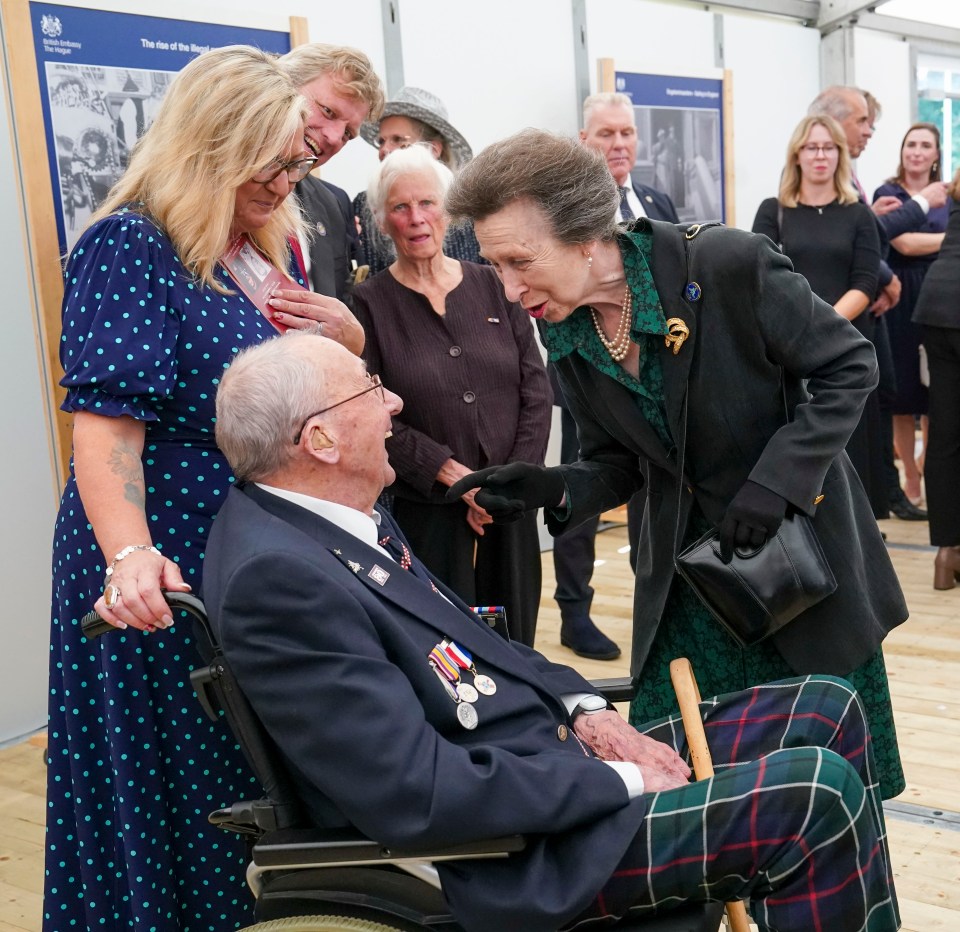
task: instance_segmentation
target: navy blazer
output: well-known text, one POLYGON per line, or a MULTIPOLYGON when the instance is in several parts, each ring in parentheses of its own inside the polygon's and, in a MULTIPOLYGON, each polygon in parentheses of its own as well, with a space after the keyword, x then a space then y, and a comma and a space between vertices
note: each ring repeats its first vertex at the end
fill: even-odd
POLYGON ((674 540, 678 521, 682 541, 694 497, 708 520, 717 526, 734 495, 748 478, 774 491, 799 511, 810 515, 838 583, 837 591, 773 635, 772 642, 796 672, 845 675, 871 657, 887 632, 908 617, 904 598, 864 492, 843 449, 868 395, 877 383, 877 362, 873 346, 819 297, 767 237, 720 226, 706 228, 689 241, 676 225, 641 219, 635 226, 653 231, 651 271, 666 318, 681 318, 691 333, 677 354, 658 340, 668 423, 675 445, 681 434, 684 396, 688 398, 686 465, 683 485, 678 482, 676 448, 667 449, 642 415, 630 390, 574 352, 555 363, 568 407, 577 421, 581 460, 561 467, 570 494, 571 514, 562 522, 548 510, 548 525, 554 534, 625 502, 646 483, 646 508, 639 542, 635 592, 632 675, 640 675, 674 579, 674 540), (694 302, 685 297, 685 285, 698 281, 702 296, 694 302))
POLYGON ((680 222, 674 204, 668 195, 654 188, 632 181, 633 190, 643 206, 645 212, 650 219, 676 223, 680 222))
POLYGON ((345 193, 309 174, 296 185, 296 191, 310 237, 308 249, 310 260, 310 277, 312 288, 315 292, 344 300, 348 293, 352 275, 351 260, 354 256, 356 237, 351 238, 351 231, 355 232, 352 211, 345 193), (337 192, 343 194, 342 201, 337 192))
MULTIPOLYGON (((530 835, 528 847, 511 858, 438 863, 445 896, 459 922, 470 931, 552 932, 585 908, 611 875, 640 825, 647 804, 643 796, 630 801, 622 779, 575 740, 561 694, 592 691, 589 683, 572 669, 551 663, 531 649, 506 641, 477 619, 451 591, 434 579, 445 599, 426 582, 320 516, 251 485, 231 489, 213 527, 206 550, 203 591, 210 618, 237 679, 285 759, 313 819, 324 826, 350 824, 387 845, 445 845, 520 832, 530 835), (472 732, 459 725, 455 705, 428 663, 429 651, 445 636, 471 651, 478 671, 493 677, 498 689, 475 704, 480 725, 472 732)), ((385 514, 382 526, 387 533, 399 534, 385 514)), ((414 570, 428 573, 416 559, 414 570)))

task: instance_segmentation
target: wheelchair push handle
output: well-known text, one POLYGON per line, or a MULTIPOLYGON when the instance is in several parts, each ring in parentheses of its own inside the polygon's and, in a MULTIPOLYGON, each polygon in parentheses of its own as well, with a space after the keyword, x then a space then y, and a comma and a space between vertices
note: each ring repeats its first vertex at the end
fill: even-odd
MULTIPOLYGON (((206 612, 201 600, 195 596, 188 593, 164 591, 163 595, 172 610, 182 610, 194 615, 207 629, 207 621, 206 612)), ((109 632, 118 630, 115 626, 101 618, 96 611, 92 611, 81 618, 81 629, 86 638, 93 640, 109 632)))

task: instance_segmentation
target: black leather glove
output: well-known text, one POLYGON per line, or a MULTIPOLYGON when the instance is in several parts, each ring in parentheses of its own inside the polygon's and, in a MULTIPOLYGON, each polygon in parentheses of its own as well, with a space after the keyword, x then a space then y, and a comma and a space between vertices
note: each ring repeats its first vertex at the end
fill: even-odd
POLYGON ((520 462, 516 462, 501 466, 490 467, 470 474, 453 483, 446 494, 447 501, 454 501, 470 490, 478 488, 475 498, 476 504, 488 512, 496 523, 509 523, 520 519, 526 511, 544 507, 553 507, 559 504, 565 494, 565 484, 559 470, 520 462))
POLYGON ((748 480, 738 492, 728 507, 720 524, 719 542, 721 560, 725 563, 730 563, 735 548, 759 549, 771 537, 775 535, 785 516, 788 504, 785 499, 763 486, 748 480))

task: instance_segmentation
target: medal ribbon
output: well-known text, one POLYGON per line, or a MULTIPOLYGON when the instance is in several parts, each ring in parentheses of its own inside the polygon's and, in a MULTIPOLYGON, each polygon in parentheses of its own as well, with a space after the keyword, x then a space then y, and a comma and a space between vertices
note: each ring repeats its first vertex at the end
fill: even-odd
POLYGON ((452 683, 456 683, 460 678, 459 668, 447 656, 440 645, 436 645, 431 651, 429 655, 429 660, 435 667, 438 673, 452 683))

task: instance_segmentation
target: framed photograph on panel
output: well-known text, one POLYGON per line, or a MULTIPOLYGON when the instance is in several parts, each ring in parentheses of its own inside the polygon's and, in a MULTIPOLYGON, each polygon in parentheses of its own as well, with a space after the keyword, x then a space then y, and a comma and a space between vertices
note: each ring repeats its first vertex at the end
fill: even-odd
POLYGON ((637 160, 631 172, 635 180, 664 192, 671 198, 682 222, 722 220, 731 226, 734 222, 732 123, 732 76, 729 71, 717 72, 716 76, 682 76, 632 72, 616 68, 612 59, 600 59, 599 64, 599 84, 602 90, 624 93, 633 101, 638 133, 637 160))
POLYGON ((0 0, 7 88, 24 225, 44 372, 54 458, 63 479, 70 451, 69 420, 58 412, 60 369, 58 355, 63 260, 110 189, 123 172, 136 140, 148 129, 173 78, 191 59, 211 48, 243 43, 281 54, 305 38, 305 20, 291 17, 289 32, 114 12, 27 0, 0 0))

